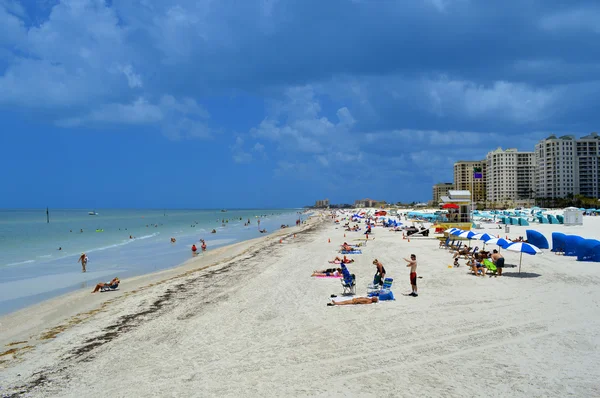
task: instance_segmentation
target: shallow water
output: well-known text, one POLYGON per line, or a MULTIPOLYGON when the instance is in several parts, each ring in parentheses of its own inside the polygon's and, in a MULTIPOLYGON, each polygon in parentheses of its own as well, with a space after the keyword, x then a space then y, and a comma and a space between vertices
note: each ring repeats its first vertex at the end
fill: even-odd
POLYGON ((87 210, 77 209, 50 210, 50 223, 46 223, 46 209, 20 210, 0 210, 0 308, 0 315, 79 288, 88 287, 104 280, 109 280, 116 276, 123 278, 152 272, 176 266, 191 258, 191 244, 198 244, 200 238, 205 239, 209 250, 232 243, 259 237, 258 224, 271 232, 279 229, 282 224, 293 226, 299 217, 298 210, 291 209, 231 210, 224 212, 217 210, 148 210, 96 209, 98 216, 89 216, 87 210), (89 258, 86 274, 81 272, 81 266, 77 261, 83 251, 89 258), (174 244, 169 243, 172 236, 178 241, 174 244), (217 230, 216 234, 210 233, 213 228, 217 230), (250 225, 244 225, 250 219, 250 225))

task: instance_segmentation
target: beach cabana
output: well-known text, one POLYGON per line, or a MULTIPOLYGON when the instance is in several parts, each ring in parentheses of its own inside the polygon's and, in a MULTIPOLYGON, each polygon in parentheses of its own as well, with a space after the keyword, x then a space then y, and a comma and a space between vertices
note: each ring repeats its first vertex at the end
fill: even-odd
POLYGON ((510 224, 513 225, 518 225, 519 223, 518 218, 512 217, 510 217, 510 224))
POLYGON ((564 224, 564 216, 562 215, 557 215, 556 217, 558 220, 560 224, 564 224))
POLYGON ((537 231, 533 230, 526 230, 526 238, 527 242, 541 249, 549 249, 549 245, 548 241, 544 235, 537 231))
POLYGON ((550 224, 559 224, 559 222, 557 218, 553 215, 552 214, 548 214, 547 217, 550 224))
POLYGON ((566 208, 563 210, 564 220, 564 224, 567 225, 583 225, 583 213, 581 210, 574 207, 568 207, 570 208, 566 208))
POLYGON ((549 222, 547 218, 543 215, 539 215, 538 217, 537 215, 538 222, 542 224, 548 224, 549 222))
POLYGON ((585 261, 600 262, 600 241, 593 239, 584 239, 579 245, 577 251, 577 261, 585 261))
POLYGON ((579 236, 573 235, 567 235, 565 239, 564 255, 567 256, 576 256, 579 245, 584 241, 584 238, 579 236))
POLYGON ((519 218, 518 221, 518 225, 523 226, 529 226, 529 222, 524 218, 519 218))
POLYGON ((565 247, 566 238, 566 234, 558 232, 553 232, 552 235, 552 247, 551 251, 554 252, 559 252, 564 251, 565 247))

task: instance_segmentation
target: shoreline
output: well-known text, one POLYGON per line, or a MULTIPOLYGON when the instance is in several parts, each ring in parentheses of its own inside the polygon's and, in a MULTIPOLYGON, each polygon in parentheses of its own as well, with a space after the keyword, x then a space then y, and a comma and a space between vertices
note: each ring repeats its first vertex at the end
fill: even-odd
MULTIPOLYGON (((444 397, 485 396, 597 396, 600 391, 595 382, 600 355, 594 348, 600 344, 600 269, 594 264, 550 253, 523 257, 523 271, 518 274, 519 253, 504 252, 507 267, 502 277, 476 277, 466 270, 464 258, 458 268, 452 266, 452 254, 440 248, 434 236, 402 239, 402 234, 378 226, 348 268, 356 277, 356 296, 363 296, 374 275, 373 258, 379 259, 386 268, 396 300, 356 306, 325 306, 333 293, 340 297, 343 289, 339 279, 310 277, 314 269, 328 268, 342 241, 365 243, 364 234, 347 232, 324 213, 317 213, 300 230, 280 231, 281 236, 298 234, 279 243, 279 235, 226 249, 205 264, 179 268, 179 272, 154 274, 155 280, 129 282, 122 292, 102 293, 114 299, 79 313, 38 331, 34 338, 2 349, 18 351, 15 358, 1 365, 0 380, 5 397, 78 397, 92 395, 102 385, 102 393, 117 396, 342 396, 380 397, 382 384, 392 395, 444 397), (417 254, 419 297, 410 297, 409 270, 402 259, 417 254)), ((586 237, 597 237, 600 218, 573 230, 558 226, 512 227, 510 237, 521 236, 526 228, 577 232, 586 237)), ((484 231, 495 230, 489 224, 484 231)))
MULTIPOLYGON (((55 328, 66 319, 76 317, 81 313, 91 316, 104 306, 113 302, 121 297, 127 297, 143 289, 175 279, 216 266, 228 261, 227 254, 230 258, 240 256, 254 245, 260 244, 273 239, 278 239, 300 233, 314 225, 316 218, 315 215, 308 217, 300 227, 291 227, 278 230, 267 235, 219 247, 200 254, 173 267, 124 279, 122 279, 118 290, 101 293, 91 293, 93 286, 78 289, 37 303, 0 316, 0 347, 13 344, 16 336, 27 334, 37 331, 41 328, 55 328), (11 325, 10 330, 3 325, 11 325), (235 254, 227 253, 232 250, 235 254)), ((76 323, 83 322, 87 317, 79 319, 76 323)), ((0 357, 0 368, 3 361, 0 357)))

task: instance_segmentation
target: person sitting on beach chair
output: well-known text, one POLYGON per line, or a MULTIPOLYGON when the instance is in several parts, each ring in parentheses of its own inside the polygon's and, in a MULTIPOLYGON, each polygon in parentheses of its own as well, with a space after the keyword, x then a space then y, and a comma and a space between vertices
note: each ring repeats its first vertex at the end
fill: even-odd
POLYGON ((92 292, 93 293, 100 291, 103 292, 103 291, 114 290, 118 288, 120 281, 118 277, 115 277, 114 279, 109 282, 103 283, 98 283, 95 288, 92 292))
POLYGON ((379 300, 377 296, 372 296, 374 297, 359 297, 348 300, 340 301, 333 301, 327 304, 327 306, 345 305, 349 305, 366 304, 377 303, 379 300))
POLYGON ((328 276, 341 277, 342 275, 342 269, 340 268, 327 268, 329 269, 321 270, 317 270, 313 271, 312 277, 319 276, 328 276))
POLYGON ((461 256, 464 256, 469 254, 471 248, 467 246, 465 246, 461 249, 460 249, 454 253, 453 258, 457 258, 461 256))

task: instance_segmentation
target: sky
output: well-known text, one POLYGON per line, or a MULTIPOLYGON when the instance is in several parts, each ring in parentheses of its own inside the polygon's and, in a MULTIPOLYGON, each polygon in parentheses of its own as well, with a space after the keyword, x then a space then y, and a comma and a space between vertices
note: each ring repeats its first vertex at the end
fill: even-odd
POLYGON ((600 128, 600 5, 597 1, 505 0, 0 0, 0 167, 2 171, 0 207, 139 208, 169 208, 300 207, 328 197, 332 203, 351 203, 364 197, 391 202, 430 201, 433 183, 452 181, 452 166, 457 160, 477 160, 498 147, 532 150, 537 141, 551 134, 585 135, 600 128))

